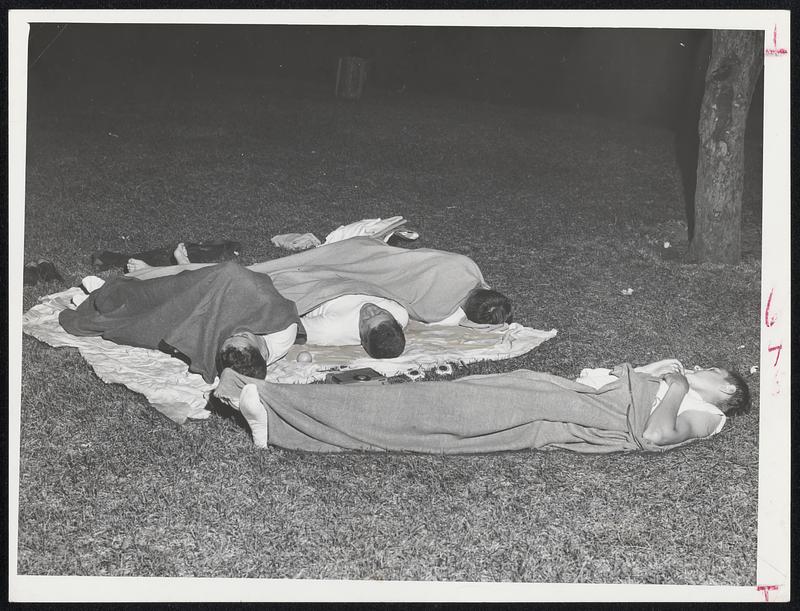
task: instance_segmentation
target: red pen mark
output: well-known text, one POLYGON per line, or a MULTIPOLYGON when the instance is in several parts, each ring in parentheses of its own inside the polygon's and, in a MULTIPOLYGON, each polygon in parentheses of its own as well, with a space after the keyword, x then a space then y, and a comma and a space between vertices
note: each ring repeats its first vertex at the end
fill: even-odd
POLYGON ((777 43, 777 27, 775 24, 773 32, 773 47, 765 49, 765 55, 783 55, 788 53, 787 49, 783 48, 778 48, 777 43))
POLYGON ((774 590, 778 590, 778 585, 758 585, 757 590, 763 593, 765 602, 769 602, 769 591, 774 590))
POLYGON ((765 320, 765 324, 767 327, 771 327, 775 324, 777 317, 774 315, 770 317, 770 310, 774 289, 773 287, 770 292, 765 309, 765 315, 764 313, 765 320))
POLYGON ((777 352, 774 364, 773 362, 773 367, 777 367, 777 366, 780 356, 782 348, 782 344, 780 344, 776 346, 772 346, 768 347, 768 352, 773 352, 777 351, 777 352))

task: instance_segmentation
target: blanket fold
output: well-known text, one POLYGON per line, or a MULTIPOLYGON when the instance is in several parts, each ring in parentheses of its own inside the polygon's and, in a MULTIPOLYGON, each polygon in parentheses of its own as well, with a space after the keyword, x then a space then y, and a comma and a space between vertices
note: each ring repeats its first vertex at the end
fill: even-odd
POLYGON ((642 435, 658 386, 658 379, 635 372, 626 364, 618 381, 597 389, 554 375, 523 370, 499 374, 469 376, 450 382, 433 383, 425 382, 393 384, 382 386, 336 385, 283 385, 253 380, 226 369, 214 394, 224 401, 236 406, 242 387, 255 383, 268 417, 268 443, 283 448, 315 452, 366 451, 392 451, 443 454, 479 453, 529 449, 547 450, 561 448, 584 453, 601 453, 642 450, 657 451, 661 449, 643 439, 642 435))

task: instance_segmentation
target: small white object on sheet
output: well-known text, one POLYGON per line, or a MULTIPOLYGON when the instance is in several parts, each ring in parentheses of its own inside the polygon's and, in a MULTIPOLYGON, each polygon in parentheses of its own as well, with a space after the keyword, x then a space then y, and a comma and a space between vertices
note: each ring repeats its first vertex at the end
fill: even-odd
MULTIPOLYGON (((524 354, 556 335, 557 330, 543 331, 522 326, 517 323, 484 329, 458 326, 448 327, 428 325, 412 320, 406 330, 406 351, 395 359, 370 359, 360 346, 332 347, 315 346, 310 344, 293 346, 285 357, 269 367, 267 381, 281 383, 308 383, 323 380, 330 371, 342 365, 346 368, 370 367, 387 376, 398 375, 415 370, 424 370, 448 363, 469 363, 484 360, 503 360, 524 354), (297 354, 302 351, 310 352, 314 358, 311 363, 297 362, 297 354)), ((206 419, 210 413, 205 408, 209 393, 217 384, 207 384, 200 375, 190 373, 186 364, 160 351, 119 345, 98 337, 81 337, 70 335, 59 324, 58 315, 61 310, 72 307, 73 296, 84 293, 80 288, 74 287, 65 291, 41 298, 39 303, 23 315, 23 332, 54 347, 75 347, 104 382, 122 384, 134 391, 143 394, 153 406, 172 420, 181 423, 188 419, 206 419)))

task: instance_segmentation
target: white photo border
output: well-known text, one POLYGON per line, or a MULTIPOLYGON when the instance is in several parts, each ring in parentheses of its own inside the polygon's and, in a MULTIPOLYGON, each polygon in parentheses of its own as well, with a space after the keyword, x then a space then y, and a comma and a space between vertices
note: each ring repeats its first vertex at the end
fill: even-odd
POLYGON ((648 601, 788 601, 790 597, 790 322, 791 275, 790 268, 790 12, 783 10, 498 10, 494 11, 440 10, 408 11, 354 10, 12 10, 8 12, 9 138, 9 522, 9 600, 14 602, 221 601, 497 601, 648 601), (22 335, 21 328, 25 185, 28 24, 43 23, 162 23, 471 26, 494 27, 599 27, 761 30, 765 31, 762 257, 759 466, 757 582, 751 586, 622 585, 436 582, 388 582, 315 580, 26 576, 17 574, 22 335))

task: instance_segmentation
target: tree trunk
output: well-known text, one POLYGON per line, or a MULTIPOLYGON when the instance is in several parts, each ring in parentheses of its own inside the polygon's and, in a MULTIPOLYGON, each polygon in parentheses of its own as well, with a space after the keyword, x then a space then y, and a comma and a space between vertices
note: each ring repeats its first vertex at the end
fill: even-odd
POLYGON ((746 121, 753 91, 763 66, 763 31, 713 31, 711 59, 708 66, 699 124, 699 156, 695 197, 695 226, 690 248, 690 257, 699 262, 736 263, 740 260, 741 242, 741 210, 744 169, 744 141, 746 121))

